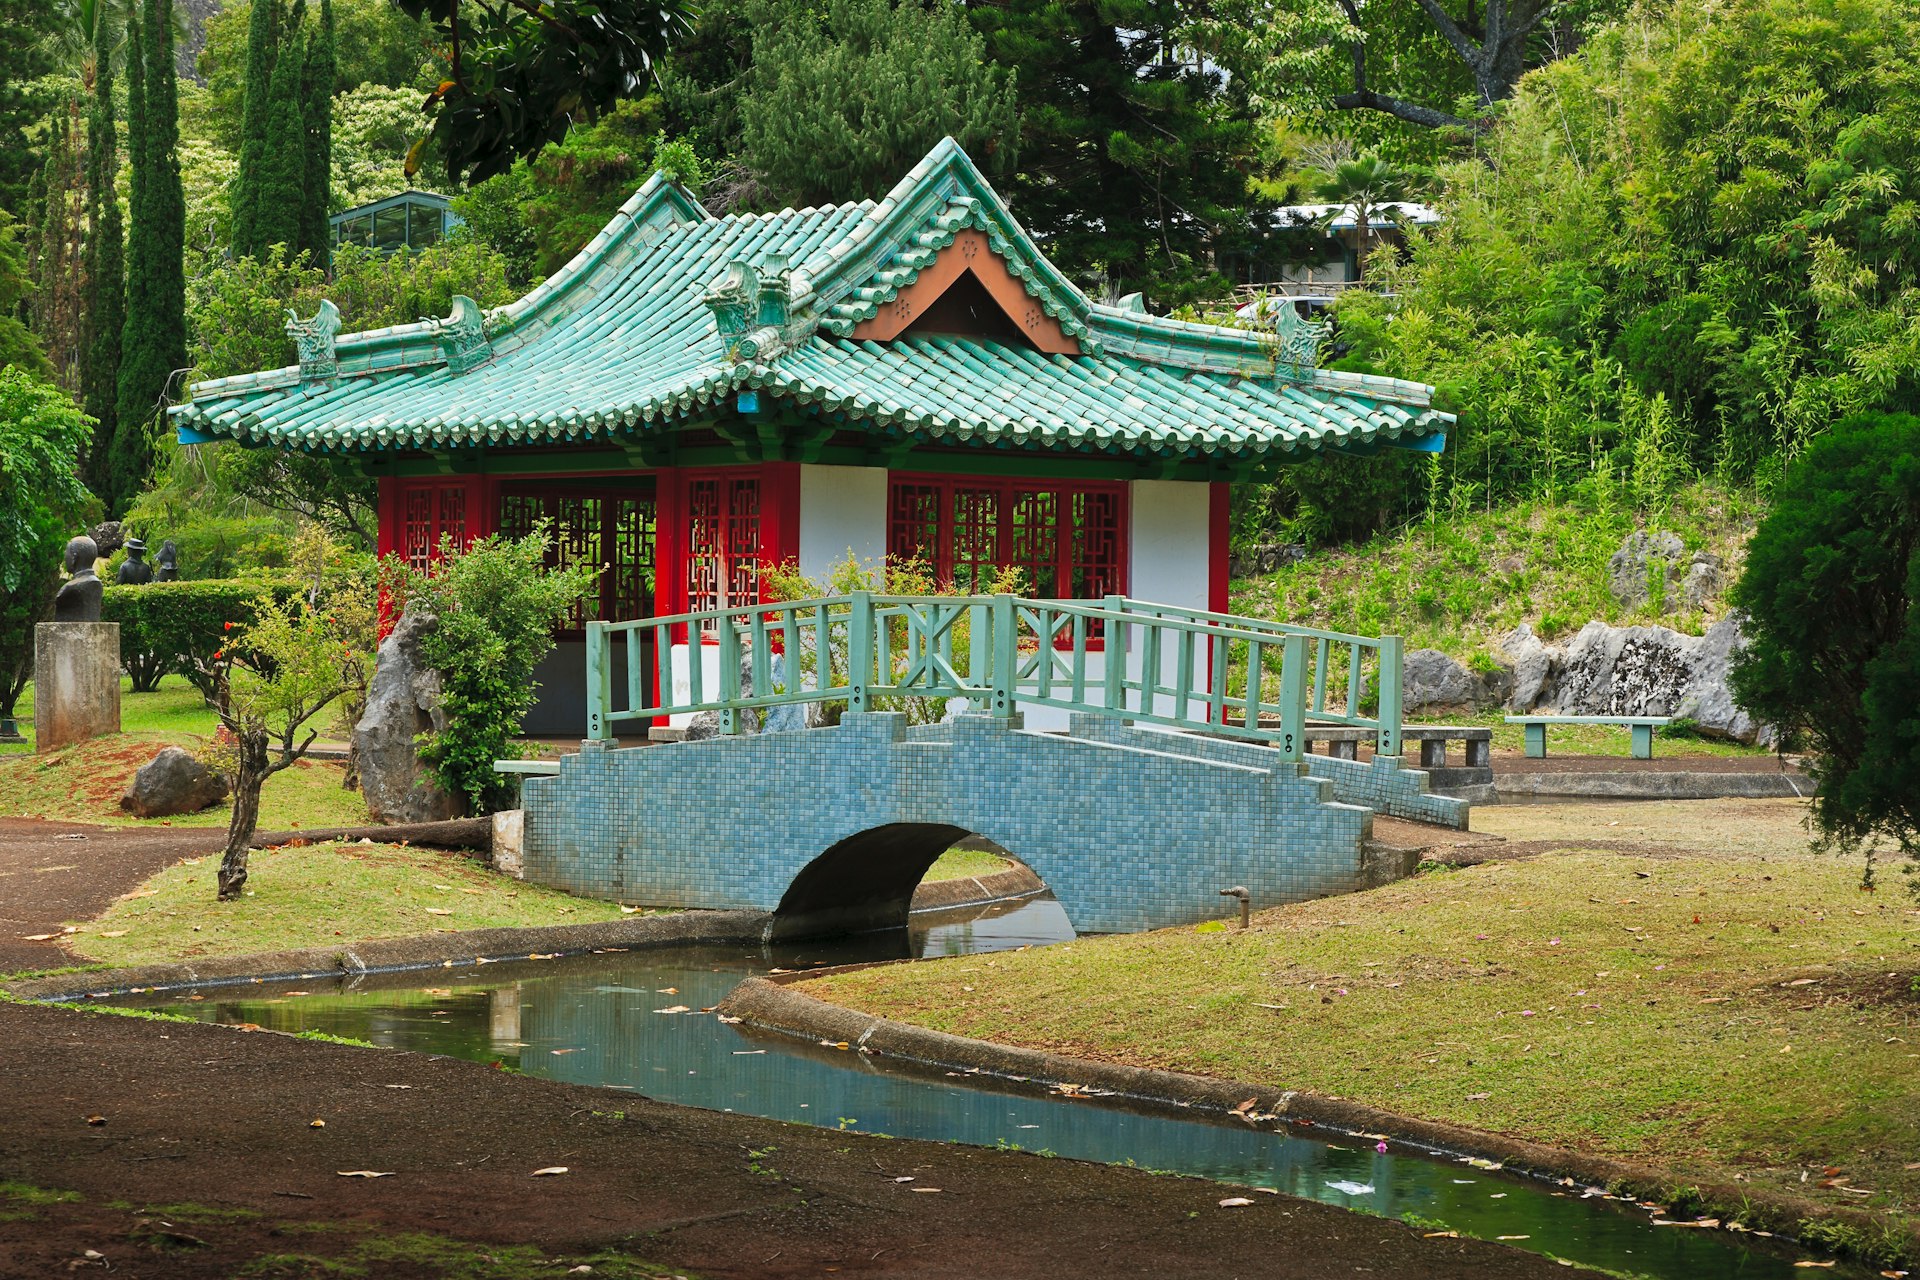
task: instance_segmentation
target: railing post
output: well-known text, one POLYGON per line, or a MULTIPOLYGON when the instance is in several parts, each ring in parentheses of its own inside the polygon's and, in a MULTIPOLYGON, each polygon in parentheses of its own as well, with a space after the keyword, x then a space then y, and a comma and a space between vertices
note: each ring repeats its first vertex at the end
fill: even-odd
POLYGON ((1281 716, 1280 734, 1276 744, 1284 759, 1290 762, 1302 760, 1304 744, 1303 738, 1307 699, 1306 660, 1306 636, 1294 634, 1282 638, 1282 669, 1279 700, 1281 716))
POLYGON ((1124 616, 1124 596, 1108 595, 1103 602, 1107 614, 1103 635, 1105 708, 1109 713, 1124 716, 1126 710, 1125 687, 1127 656, 1127 625, 1119 619, 1124 616))
POLYGON ((609 716, 611 708, 613 683, 607 621, 591 620, 586 623, 587 692, 587 738, 591 741, 609 741, 613 739, 609 716))
POLYGON ((873 678, 874 655, 873 650, 874 612, 871 594, 862 590, 851 594, 847 625, 848 663, 848 712, 860 713, 869 710, 868 686, 873 678))
POLYGON ((740 710, 737 705, 741 696, 740 677, 740 636, 731 616, 720 618, 720 668, 719 675, 721 706, 718 710, 719 732, 724 735, 738 734, 740 726, 740 710))
POLYGON ((1381 636, 1379 644, 1379 681, 1377 717, 1379 727, 1375 750, 1378 756, 1400 757, 1402 749, 1402 703, 1403 639, 1397 636, 1381 636))
POLYGON ((990 715, 1006 720, 1014 714, 1014 689, 1018 659, 1018 643, 1014 597, 1002 592, 994 597, 990 613, 992 621, 992 687, 990 715))

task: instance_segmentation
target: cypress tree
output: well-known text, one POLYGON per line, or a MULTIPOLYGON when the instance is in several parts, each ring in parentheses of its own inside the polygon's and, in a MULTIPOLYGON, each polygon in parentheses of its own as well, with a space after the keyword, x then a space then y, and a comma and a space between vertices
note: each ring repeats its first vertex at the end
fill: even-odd
POLYGON ((304 67, 304 41, 299 28, 297 4, 294 19, 288 23, 288 38, 278 52, 271 81, 267 149, 257 173, 256 257, 265 258, 278 250, 290 258, 301 250, 302 206, 306 198, 306 141, 302 115, 301 84, 304 67))
POLYGON ((129 53, 129 149, 133 161, 132 210, 126 315, 117 401, 117 424, 109 461, 114 513, 122 512, 144 483, 151 461, 150 433, 174 372, 187 366, 184 283, 184 202, 178 158, 177 78, 172 37, 172 0, 146 0, 129 53))
POLYGON ((33 239, 31 261, 36 287, 30 312, 53 367, 55 380, 68 392, 79 392, 85 307, 82 241, 86 164, 79 125, 79 105, 76 101, 60 109, 51 132, 41 185, 41 223, 33 239))
POLYGON ((308 252, 310 264, 327 270, 330 259, 330 234, 331 180, 332 176, 331 109, 338 74, 334 23, 331 0, 320 0, 318 30, 309 36, 304 72, 303 111, 306 136, 304 186, 300 207, 299 246, 308 252))
POLYGON ((261 257, 268 242, 260 239, 258 223, 262 206, 260 187, 262 168, 268 153, 272 79, 279 47, 278 0, 254 0, 250 14, 245 93, 243 100, 241 142, 238 165, 231 192, 232 215, 231 244, 233 255, 261 257))
POLYGON ((93 107, 89 117, 86 341, 83 345, 83 408, 97 422, 84 465, 84 482, 109 506, 112 486, 109 461, 117 416, 117 391, 125 308, 122 216, 115 184, 118 166, 109 23, 96 23, 94 52, 95 74, 93 107))

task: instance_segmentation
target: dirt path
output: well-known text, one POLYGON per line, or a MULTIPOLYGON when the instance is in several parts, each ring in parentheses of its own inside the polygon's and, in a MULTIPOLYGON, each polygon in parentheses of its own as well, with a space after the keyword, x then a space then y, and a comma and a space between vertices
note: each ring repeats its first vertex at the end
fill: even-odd
MULTIPOLYGON (((1407 1226, 1290 1198, 1251 1193, 1247 1207, 1220 1207, 1235 1191, 1215 1183, 974 1148, 882 1139, 657 1104, 631 1093, 557 1084, 454 1059, 311 1042, 273 1034, 0 1003, 0 1278, 90 1273, 173 1278, 355 1274, 386 1276, 558 1276, 581 1264, 601 1275, 633 1275, 640 1260, 703 1276, 1059 1277, 1081 1275, 1318 1277, 1360 1275, 1514 1279, 1587 1274, 1494 1243, 1425 1237, 1407 1226), (392 1173, 379 1179, 342 1178, 342 1169, 392 1173), (532 1171, 555 1165, 571 1172, 535 1179, 532 1171)), ((15 968, 64 962, 58 947, 16 937, 91 914, 172 860, 217 848, 219 832, 131 830, 0 820, 0 964, 15 968)))

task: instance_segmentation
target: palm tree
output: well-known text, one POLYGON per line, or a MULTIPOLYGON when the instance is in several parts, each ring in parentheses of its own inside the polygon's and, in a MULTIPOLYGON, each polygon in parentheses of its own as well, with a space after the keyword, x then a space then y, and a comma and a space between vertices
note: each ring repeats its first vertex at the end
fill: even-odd
MULTIPOLYGON (((1357 271, 1360 278, 1365 279, 1367 260, 1373 236, 1374 216, 1383 205, 1406 199, 1409 176, 1397 166, 1376 156, 1363 156, 1340 162, 1329 178, 1318 187, 1316 193, 1322 201, 1352 208, 1358 228, 1357 271)), ((1339 211, 1334 210, 1325 221, 1331 222, 1339 211)))

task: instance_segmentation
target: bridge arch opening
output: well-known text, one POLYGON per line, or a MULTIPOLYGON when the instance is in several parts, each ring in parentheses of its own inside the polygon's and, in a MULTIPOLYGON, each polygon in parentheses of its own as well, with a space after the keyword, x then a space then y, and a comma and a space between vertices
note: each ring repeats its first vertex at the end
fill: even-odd
MULTIPOLYGON (((936 862, 957 846, 978 860, 982 854, 1010 859, 1008 866, 1023 866, 1015 855, 961 827, 935 823, 893 823, 875 827, 842 840, 809 862, 793 879, 775 911, 770 941, 906 929, 913 909, 980 904, 984 875, 966 871, 957 881, 928 881, 930 901, 916 903, 916 894, 936 862)), ((1036 892, 1043 887, 1036 876, 1031 882, 1036 892)))

